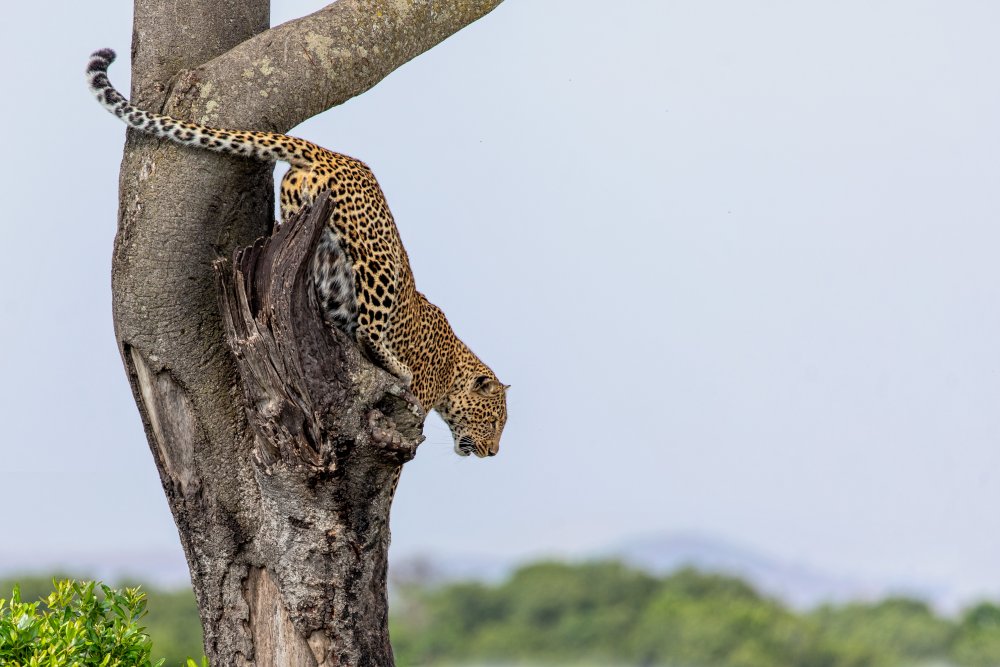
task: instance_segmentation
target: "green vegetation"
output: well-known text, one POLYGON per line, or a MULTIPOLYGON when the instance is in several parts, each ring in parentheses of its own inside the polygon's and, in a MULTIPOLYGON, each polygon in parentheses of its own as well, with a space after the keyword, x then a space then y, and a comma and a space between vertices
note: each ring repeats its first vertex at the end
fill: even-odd
MULTIPOLYGON (((905 598, 823 607, 800 614, 761 594, 739 579, 687 570, 657 578, 614 562, 581 564, 537 563, 520 569, 501 585, 462 583, 433 587, 410 583, 397 592, 391 625, 398 666, 493 664, 544 665, 609 665, 663 667, 908 667, 917 666, 1000 667, 1000 605, 980 602, 955 618, 940 618, 924 602, 905 598)), ((148 591, 148 615, 144 616, 139 593, 96 590, 78 586, 71 591, 60 587, 48 603, 34 606, 27 623, 38 630, 11 629, 19 624, 8 605, 0 608, 0 664, 33 664, 24 657, 26 631, 56 636, 64 618, 93 627, 101 645, 137 658, 138 662, 112 661, 108 665, 148 665, 165 658, 164 667, 185 666, 187 657, 202 655, 201 632, 191 591, 148 591), (153 644, 135 627, 140 617, 153 644)), ((22 599, 44 599, 52 589, 51 579, 21 579, 22 599)), ((0 583, 0 591, 11 591, 11 583, 0 583)), ((39 662, 46 667, 72 663, 39 662)), ((79 631, 64 629, 61 638, 79 631)), ((102 664, 80 660, 81 665, 102 664)))
MULTIPOLYGON (((153 647, 145 661, 110 663, 125 666, 163 663, 165 667, 186 665, 188 656, 203 656, 202 633, 193 593, 190 589, 167 591, 149 589, 144 592, 145 600, 136 600, 137 607, 129 606, 123 598, 128 592, 111 591, 111 596, 100 587, 92 591, 94 599, 80 607, 82 599, 77 593, 74 601, 65 599, 65 583, 56 582, 56 599, 49 598, 53 585, 53 577, 22 577, 16 581, 0 581, 0 597, 7 596, 14 587, 19 584, 22 607, 31 607, 34 603, 30 624, 38 626, 41 633, 61 624, 68 627, 68 621, 94 625, 99 637, 106 641, 114 639, 116 613, 108 601, 116 601, 121 608, 132 613, 132 620, 141 622, 153 647), (99 618, 100 605, 104 605, 105 621, 99 618), (73 607, 87 611, 88 617, 75 612, 73 607), (61 608, 62 616, 52 613, 61 608), (41 615, 45 618, 44 622, 38 619, 41 615)), ((4 605, 0 610, 0 665, 32 665, 23 653, 14 653, 11 636, 7 631, 7 626, 18 614, 12 612, 14 608, 4 605)), ((47 667, 55 667, 74 662, 42 661, 37 664, 47 667)), ((81 655, 76 658, 78 665, 100 665, 100 662, 87 662, 81 655)), ((39 634, 36 644, 45 641, 39 634)), ((141 635, 135 633, 129 636, 133 639, 141 635)), ((66 579, 63 575, 54 579, 66 579)), ((107 647, 101 643, 102 651, 107 647)))
POLYGON ((1000 667, 1000 607, 985 602, 968 610, 958 619, 939 618, 924 602, 895 597, 875 603, 824 607, 799 614, 762 595, 739 579, 687 569, 659 579, 614 563, 565 564, 541 563, 522 568, 502 585, 456 584, 436 588, 406 587, 392 619, 393 643, 399 666, 472 664, 623 665, 705 667, 900 667, 953 664, 963 667, 1000 667))
POLYGON ((107 586, 63 580, 55 583, 55 590, 41 601, 22 602, 18 586, 14 586, 10 600, 0 599, 0 664, 37 667, 150 667, 151 641, 138 624, 145 614, 145 598, 138 588, 114 589, 107 586))

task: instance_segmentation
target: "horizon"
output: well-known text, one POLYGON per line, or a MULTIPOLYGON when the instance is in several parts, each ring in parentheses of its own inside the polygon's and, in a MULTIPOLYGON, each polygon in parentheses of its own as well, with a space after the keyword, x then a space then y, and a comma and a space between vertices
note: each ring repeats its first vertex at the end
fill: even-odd
MULTIPOLYGON (((689 568, 705 573, 725 575, 741 579, 761 593, 801 612, 827 604, 871 603, 897 597, 921 600, 941 615, 951 617, 982 601, 1000 602, 1000 595, 966 594, 939 582, 859 578, 846 573, 822 569, 811 563, 794 560, 780 554, 759 551, 720 536, 690 531, 640 534, 586 552, 560 553, 548 551, 507 556, 487 556, 481 553, 416 552, 392 555, 389 561, 390 574, 408 573, 416 565, 422 570, 425 583, 437 585, 473 580, 492 585, 508 580, 517 569, 539 563, 556 562, 571 564, 611 561, 661 577, 689 568), (651 547, 660 553, 649 554, 651 547)), ((27 552, 5 558, 0 553, 0 579, 14 579, 57 574, 113 582, 139 582, 167 590, 190 588, 189 570, 182 553, 149 549, 111 552, 98 550, 69 552, 57 557, 27 552)))

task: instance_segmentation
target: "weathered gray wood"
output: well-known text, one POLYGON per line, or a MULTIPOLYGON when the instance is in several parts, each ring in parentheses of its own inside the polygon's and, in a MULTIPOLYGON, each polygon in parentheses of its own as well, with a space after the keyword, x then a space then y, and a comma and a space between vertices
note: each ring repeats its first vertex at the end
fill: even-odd
POLYGON ((386 576, 389 510, 400 465, 412 458, 421 439, 422 415, 405 399, 394 377, 364 361, 355 345, 324 324, 309 277, 311 259, 330 214, 331 200, 325 195, 269 238, 237 252, 232 263, 217 261, 223 319, 243 382, 247 416, 256 436, 252 460, 261 500, 259 529, 244 548, 260 566, 250 572, 249 579, 258 607, 251 606, 251 626, 268 630, 256 639, 280 637, 285 651, 299 639, 299 651, 318 650, 317 661, 335 658, 331 664, 391 665, 387 626, 386 576), (294 607, 280 608, 281 596, 259 594, 264 589, 283 591, 294 607), (261 604, 275 607, 263 614, 261 604))
MULTIPOLYGON (((392 665, 384 632, 385 606, 377 591, 384 576, 389 475, 408 449, 387 423, 370 411, 392 379, 370 365, 341 337, 304 339, 294 351, 284 344, 301 329, 271 329, 275 354, 264 355, 251 341, 238 362, 225 337, 217 296, 216 261, 268 232, 273 218, 273 183, 268 165, 175 147, 129 132, 120 177, 120 208, 112 271, 114 321, 122 357, 188 561, 204 625, 206 652, 214 665, 392 665), (273 374, 259 366, 264 358, 280 359, 273 374), (248 413, 246 396, 268 394, 248 413), (316 384, 321 372, 330 372, 328 388, 316 384), (293 364, 282 356, 294 352, 303 356, 293 364), (294 391, 283 394, 286 371, 294 391), (378 438, 401 448, 378 446, 378 438), (327 344, 327 358, 316 351, 327 344)), ((135 0, 132 99, 144 107, 228 127, 282 130, 371 87, 392 70, 495 7, 500 0, 341 0, 310 16, 268 31, 268 0, 135 0)), ((252 324, 237 307, 233 333, 252 324)), ((307 304, 288 304, 285 313, 307 313, 307 304)), ((246 265, 256 248, 235 267, 264 279, 246 265)), ((290 267, 295 262, 277 261, 270 266, 290 267)), ((382 405, 390 413, 399 406, 388 401, 382 405)))

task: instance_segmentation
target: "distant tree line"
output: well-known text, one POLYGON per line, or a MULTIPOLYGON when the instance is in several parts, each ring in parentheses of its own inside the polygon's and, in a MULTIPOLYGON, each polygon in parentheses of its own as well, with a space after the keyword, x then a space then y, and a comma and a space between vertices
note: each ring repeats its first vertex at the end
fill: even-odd
MULTIPOLYGON (((460 583, 438 586, 408 583, 396 591, 390 630, 399 667, 428 665, 512 664, 683 667, 900 667, 949 664, 964 667, 1000 667, 1000 606, 986 601, 969 608, 955 618, 938 617, 923 601, 904 598, 822 607, 799 614, 736 578, 686 569, 660 578, 611 562, 576 564, 547 562, 522 567, 502 584, 460 583)), ((181 666, 188 656, 202 656, 200 628, 192 592, 147 589, 149 614, 143 619, 153 643, 152 659, 165 658, 165 667, 181 666)), ((47 596, 52 588, 51 578, 20 579, 23 600, 47 596)), ((13 582, 1 582, 0 597, 8 597, 13 582)))
POLYGON ((776 600, 763 596, 738 578, 685 569, 660 579, 613 562, 573 564, 551 562, 525 566, 500 586, 464 583, 434 588, 412 586, 403 592, 392 621, 391 634, 399 665, 481 664, 509 663, 707 667, 887 667, 951 663, 965 667, 1000 667, 1000 607, 991 603, 977 604, 954 619, 938 617, 923 601, 902 598, 824 607, 798 614, 776 600))

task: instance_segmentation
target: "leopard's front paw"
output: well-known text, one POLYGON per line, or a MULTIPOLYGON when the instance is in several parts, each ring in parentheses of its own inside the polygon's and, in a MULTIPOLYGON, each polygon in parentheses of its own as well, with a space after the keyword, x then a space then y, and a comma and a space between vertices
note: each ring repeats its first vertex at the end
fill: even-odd
POLYGON ((368 424, 372 442, 380 447, 390 456, 392 460, 400 465, 415 457, 417 446, 425 439, 422 434, 412 440, 407 439, 397 430, 395 422, 377 409, 372 409, 368 414, 368 424))

